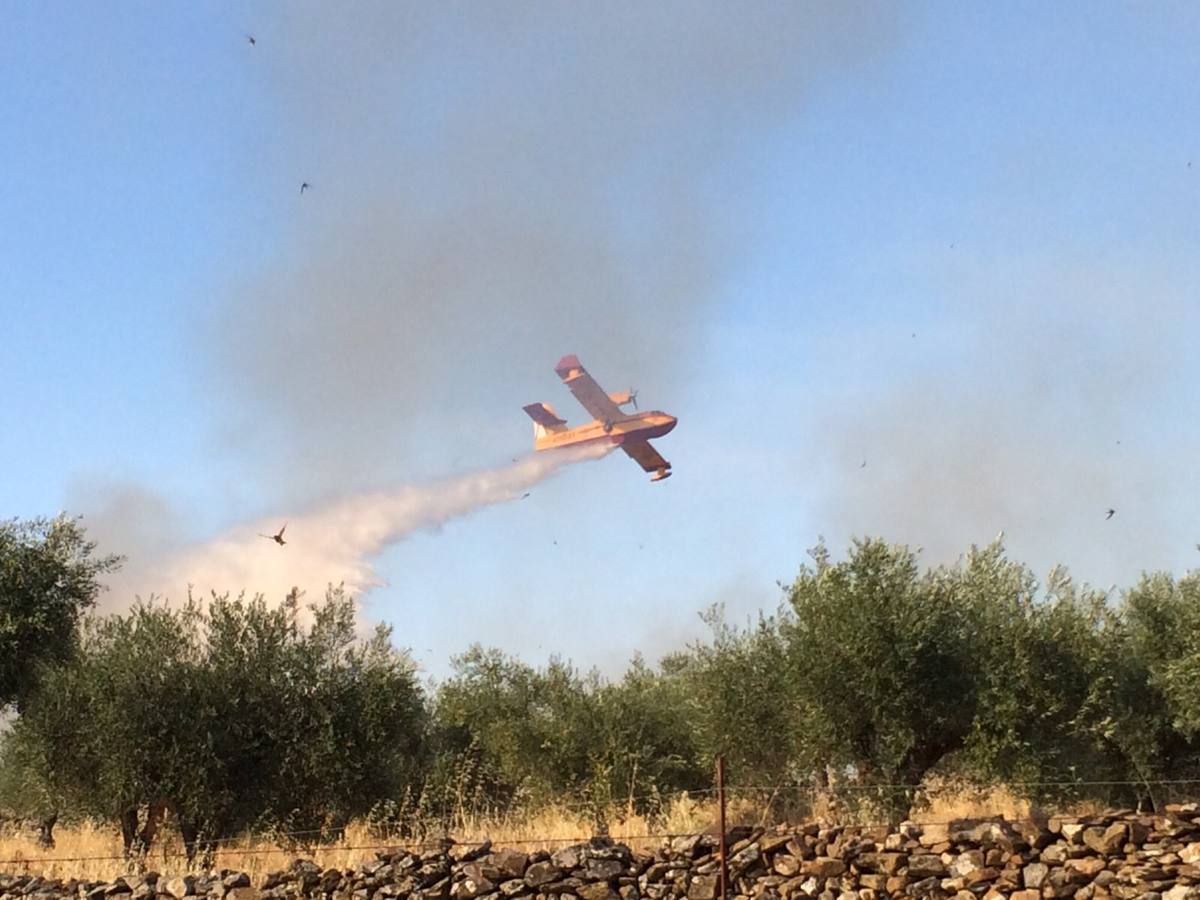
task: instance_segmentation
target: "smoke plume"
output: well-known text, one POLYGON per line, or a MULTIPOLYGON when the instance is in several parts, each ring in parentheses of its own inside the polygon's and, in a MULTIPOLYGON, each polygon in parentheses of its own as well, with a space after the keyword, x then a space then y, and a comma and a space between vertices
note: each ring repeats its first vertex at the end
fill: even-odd
POLYGON ((350 495, 297 515, 286 514, 234 526, 214 539, 154 556, 133 557, 124 570, 111 578, 106 604, 125 605, 134 595, 181 599, 189 589, 203 597, 211 592, 260 594, 277 601, 295 586, 310 593, 322 591, 329 584, 343 584, 356 597, 384 584, 371 561, 388 546, 419 530, 435 529, 450 520, 495 504, 520 499, 524 493, 570 464, 600 458, 610 451, 613 445, 602 444, 535 453, 505 467, 482 470, 428 484, 350 495), (286 524, 284 547, 262 536, 274 534, 286 524))
POLYGON ((425 473, 447 472, 446 439, 464 459, 485 455, 520 404, 544 398, 550 365, 564 353, 577 353, 605 384, 679 398, 731 271, 746 249, 728 199, 756 185, 757 169, 743 155, 750 142, 799 120, 820 85, 877 56, 895 29, 889 8, 859 3, 763 3, 735 8, 722 4, 616 2, 585 16, 571 3, 416 4, 356 3, 352 15, 322 2, 278 6, 278 20, 258 26, 253 70, 267 110, 245 173, 264 200, 263 217, 279 227, 258 267, 234 276, 204 327, 212 352, 198 357, 228 418, 224 444, 275 495, 304 501, 394 478, 398 464, 425 473))

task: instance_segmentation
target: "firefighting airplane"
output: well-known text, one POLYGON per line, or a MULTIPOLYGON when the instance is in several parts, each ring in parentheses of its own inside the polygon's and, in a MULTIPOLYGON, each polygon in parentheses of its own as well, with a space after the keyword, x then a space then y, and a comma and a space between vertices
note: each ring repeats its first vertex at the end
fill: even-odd
POLYGON ((636 395, 633 391, 616 394, 606 394, 574 355, 566 355, 557 363, 555 370, 574 396, 594 419, 591 423, 568 429, 566 423, 547 403, 531 403, 523 408, 534 422, 535 450, 544 450, 600 441, 615 443, 648 472, 654 472, 650 481, 659 481, 671 476, 671 465, 647 441, 665 435, 675 427, 677 419, 660 411, 625 413, 620 407, 633 403, 636 411, 636 395))

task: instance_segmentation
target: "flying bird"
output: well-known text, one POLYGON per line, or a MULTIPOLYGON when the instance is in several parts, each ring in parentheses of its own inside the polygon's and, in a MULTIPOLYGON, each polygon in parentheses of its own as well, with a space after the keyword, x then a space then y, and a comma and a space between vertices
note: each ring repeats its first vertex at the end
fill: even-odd
POLYGON ((1106 510, 1106 517, 1105 515, 1106 520, 1110 519, 1115 515, 1116 509, 1110 508, 1106 510))
POLYGON ((868 462, 864 459, 859 468, 861 469, 866 467, 867 463, 868 462))
POLYGON ((281 546, 287 544, 283 537, 287 524, 286 522, 277 534, 272 535, 259 533, 260 537, 266 538, 274 541, 281 546))
POLYGON ((532 494, 529 492, 525 492, 522 496, 522 500, 527 498, 532 494))
POLYGON ((302 182, 300 189, 300 193, 303 194, 306 190, 311 188, 311 185, 307 182, 302 182))
POLYGON ((256 38, 252 35, 247 35, 246 37, 249 44, 253 46, 256 45, 256 38))

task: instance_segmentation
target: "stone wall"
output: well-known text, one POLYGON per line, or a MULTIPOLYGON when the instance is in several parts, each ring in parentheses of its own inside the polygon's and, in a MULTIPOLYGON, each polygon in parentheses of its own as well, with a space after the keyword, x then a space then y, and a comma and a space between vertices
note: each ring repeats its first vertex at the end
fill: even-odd
MULTIPOLYGON (((1079 900, 1200 900, 1200 806, 1169 806, 1157 816, 1118 811, 1091 817, 1056 817, 1043 822, 992 820, 961 821, 947 825, 904 824, 893 830, 811 824, 771 829, 735 828, 729 835, 730 894, 738 900, 881 900, 886 897, 1031 900, 1070 897, 1079 900)), ((709 834, 667 839, 654 853, 637 853, 604 837, 555 850, 534 852, 446 842, 435 849, 382 851, 352 870, 323 869, 304 859, 254 885, 245 873, 225 872, 168 879, 150 873, 105 883, 47 881, 28 875, 0 875, 0 900, 77 898, 83 900, 393 900, 716 900, 718 889, 717 839, 709 834)))

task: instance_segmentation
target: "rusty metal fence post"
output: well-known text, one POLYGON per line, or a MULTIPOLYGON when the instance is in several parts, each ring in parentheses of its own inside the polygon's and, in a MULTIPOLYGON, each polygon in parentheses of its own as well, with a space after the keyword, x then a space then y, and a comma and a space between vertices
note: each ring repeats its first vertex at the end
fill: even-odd
POLYGON ((719 830, 718 845, 718 854, 720 870, 719 886, 720 900, 728 900, 728 872, 726 838, 727 833, 726 818, 725 769, 723 755, 718 755, 716 759, 716 778, 718 809, 718 826, 719 830))

